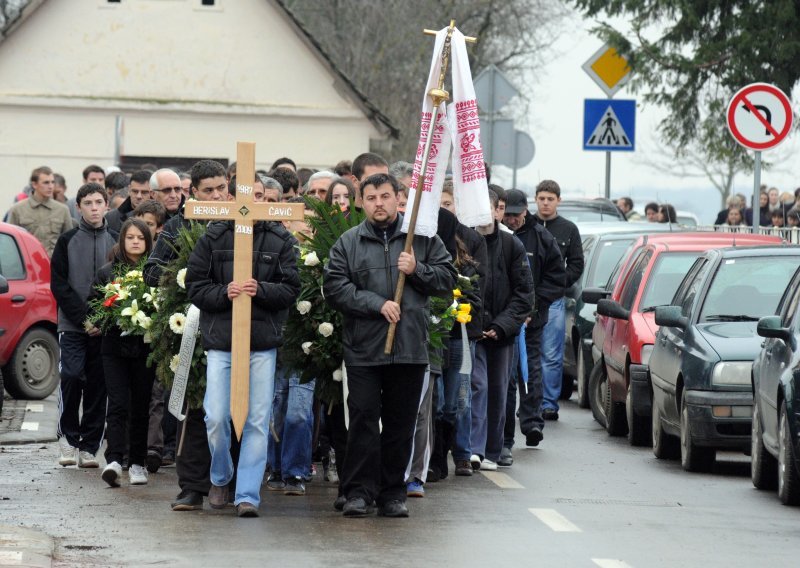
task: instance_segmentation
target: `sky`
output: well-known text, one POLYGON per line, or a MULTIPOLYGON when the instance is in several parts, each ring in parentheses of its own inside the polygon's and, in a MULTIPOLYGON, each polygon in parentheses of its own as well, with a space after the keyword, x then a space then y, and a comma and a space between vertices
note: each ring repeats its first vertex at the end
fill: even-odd
MULTIPOLYGON (((561 187, 563 197, 595 197, 603 195, 605 184, 605 152, 583 151, 583 100, 587 98, 601 99, 607 96, 582 69, 583 63, 602 46, 602 41, 589 32, 594 23, 574 15, 566 26, 571 31, 562 34, 549 55, 549 62, 537 73, 535 81, 526 81, 520 77, 508 76, 509 80, 520 90, 527 93, 531 101, 526 125, 516 125, 534 139, 536 152, 532 162, 517 172, 517 186, 531 192, 540 179, 555 179, 561 187)), ((656 170, 645 163, 658 155, 658 124, 665 114, 661 108, 637 104, 635 152, 614 152, 611 161, 611 197, 632 196, 637 210, 642 211, 647 201, 657 200, 674 204, 677 209, 690 211, 699 216, 701 222, 711 222, 720 208, 719 192, 703 177, 681 177, 656 170)), ((763 160, 782 158, 770 171, 762 171, 762 182, 792 193, 800 184, 800 143, 796 129, 777 150, 763 153, 763 160)), ((753 178, 751 174, 738 174, 734 183, 734 191, 752 196, 753 178)), ((512 171, 498 165, 493 171, 493 179, 505 187, 511 187, 512 171)), ((613 98, 618 99, 636 98, 624 86, 613 98)), ((793 100, 799 100, 800 90, 795 89, 793 100)), ((754 77, 753 82, 764 81, 759 77, 754 77)))

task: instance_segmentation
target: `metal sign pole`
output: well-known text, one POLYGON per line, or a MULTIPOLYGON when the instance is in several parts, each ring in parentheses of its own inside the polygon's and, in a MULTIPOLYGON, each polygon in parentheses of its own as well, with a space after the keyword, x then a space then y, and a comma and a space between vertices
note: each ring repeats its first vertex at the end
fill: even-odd
POLYGON ((611 168, 611 151, 606 151, 605 181, 605 198, 610 200, 610 190, 611 168))
POLYGON ((756 232, 760 226, 760 199, 761 171, 761 151, 755 151, 754 172, 754 190, 752 200, 752 212, 754 232, 756 232))

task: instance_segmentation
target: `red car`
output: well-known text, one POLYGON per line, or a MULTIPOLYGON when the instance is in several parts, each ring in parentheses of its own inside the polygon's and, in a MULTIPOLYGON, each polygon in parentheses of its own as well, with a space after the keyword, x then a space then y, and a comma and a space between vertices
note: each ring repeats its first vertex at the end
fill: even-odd
POLYGON ((589 393, 590 402, 594 415, 612 436, 627 434, 631 445, 646 445, 651 442, 651 393, 648 363, 658 329, 654 319, 656 306, 669 305, 679 285, 697 257, 707 250, 736 245, 780 244, 781 238, 774 236, 716 233, 672 233, 641 237, 621 264, 622 268, 610 298, 598 300, 597 311, 598 315, 593 332, 595 365, 590 376, 589 393))
POLYGON ((50 262, 45 250, 38 240, 22 228, 9 224, 0 222, 0 367, 2 374, 1 382, 12 396, 23 399, 43 399, 52 393, 59 384, 59 348, 57 338, 57 310, 55 300, 50 290, 50 262))

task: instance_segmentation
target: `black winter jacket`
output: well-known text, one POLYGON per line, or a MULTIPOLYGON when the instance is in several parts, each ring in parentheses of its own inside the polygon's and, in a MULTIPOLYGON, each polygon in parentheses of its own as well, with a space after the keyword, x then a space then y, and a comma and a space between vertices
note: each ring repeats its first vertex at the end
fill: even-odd
POLYGON ((131 203, 130 195, 117 209, 114 209, 106 213, 105 218, 108 224, 109 229, 119 234, 122 225, 126 220, 132 216, 134 208, 131 203))
MULTIPOLYGON (((281 224, 273 222, 259 222, 253 226, 253 277, 258 283, 258 291, 252 302, 251 325, 251 351, 261 351, 276 348, 282 344, 282 329, 286 316, 286 311, 295 301, 300 291, 300 283, 294 247, 298 243, 281 224)), ((200 327, 204 349, 231 351, 232 333, 232 302, 227 295, 227 286, 233 279, 234 252, 233 247, 234 238, 233 221, 209 223, 206 233, 198 241, 188 263, 185 282, 190 301, 201 310, 200 327)))
POLYGON ((532 215, 528 213, 524 224, 515 234, 522 242, 527 253, 533 275, 534 287, 536 299, 535 311, 532 321, 532 325, 542 325, 547 322, 549 307, 556 300, 565 296, 566 289, 565 285, 566 269, 557 242, 551 233, 536 223, 532 215))
MULTIPOLYGON (((495 229, 493 233, 485 236, 489 261, 483 304, 483 322, 485 330, 494 329, 498 335, 497 345, 510 344, 519 332, 521 325, 532 312, 534 300, 534 290, 531 272, 525 250, 521 242, 514 236, 501 230, 495 221, 495 229), (505 259, 505 253, 509 249, 512 255, 511 259, 505 259), (504 248, 502 240, 508 241, 504 248)), ((483 341, 494 341, 487 339, 483 341)))
POLYGON ((402 225, 402 214, 398 216, 392 229, 385 233, 366 221, 344 233, 331 248, 329 261, 324 272, 324 295, 329 304, 343 314, 343 334, 344 360, 348 366, 372 366, 394 364, 428 364, 428 351, 429 295, 450 295, 456 284, 456 272, 451 263, 449 254, 438 237, 414 236, 413 248, 417 264, 415 272, 407 278, 401 305, 401 317, 397 326, 393 351, 389 356, 383 353, 389 325, 380 311, 386 300, 393 300, 398 277, 397 259, 404 248, 406 235, 399 230, 402 225))
MULTIPOLYGON (((181 211, 168 220, 165 224, 162 231, 154 244, 153 250, 146 263, 143 272, 145 282, 150 286, 159 286, 161 276, 166 265, 174 259, 176 255, 175 249, 173 247, 181 228, 189 228, 192 221, 185 219, 182 208, 181 211)), ((200 220, 194 222, 204 223, 205 221, 200 220)))
MULTIPOLYGON (((483 313, 482 304, 485 291, 488 266, 488 257, 486 241, 482 236, 472 229, 459 223, 456 229, 457 236, 462 240, 468 253, 473 259, 473 265, 461 267, 460 273, 467 278, 477 274, 479 279, 473 284, 474 290, 467 294, 469 301, 473 308, 471 312, 472 318, 466 326, 468 338, 474 340, 482 338, 483 326, 483 313)), ((456 323, 451 333, 452 338, 461 338, 461 325, 456 323)), ((459 287, 458 282, 455 287, 459 287)))
POLYGON ((584 259, 580 234, 577 225, 563 217, 559 216, 551 220, 544 221, 537 216, 529 214, 525 224, 532 217, 534 221, 547 229, 556 240, 566 267, 566 276, 565 287, 569 288, 581 277, 584 267, 584 259))

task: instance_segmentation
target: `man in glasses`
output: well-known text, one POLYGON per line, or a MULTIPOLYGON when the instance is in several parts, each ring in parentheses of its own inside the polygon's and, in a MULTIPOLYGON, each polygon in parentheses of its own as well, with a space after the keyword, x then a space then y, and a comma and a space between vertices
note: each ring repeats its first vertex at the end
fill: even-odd
POLYGON ((162 168, 153 173, 150 179, 150 188, 155 199, 163 205, 167 213, 168 220, 175 215, 181 210, 184 200, 182 189, 181 181, 177 173, 170 169, 166 168, 162 168))
POLYGON ((119 233, 122 223, 133 215, 133 211, 141 204, 152 199, 152 193, 150 187, 150 178, 152 174, 149 170, 140 170, 133 173, 131 176, 128 188, 128 197, 118 208, 110 210, 106 215, 106 219, 109 229, 114 232, 119 233))

